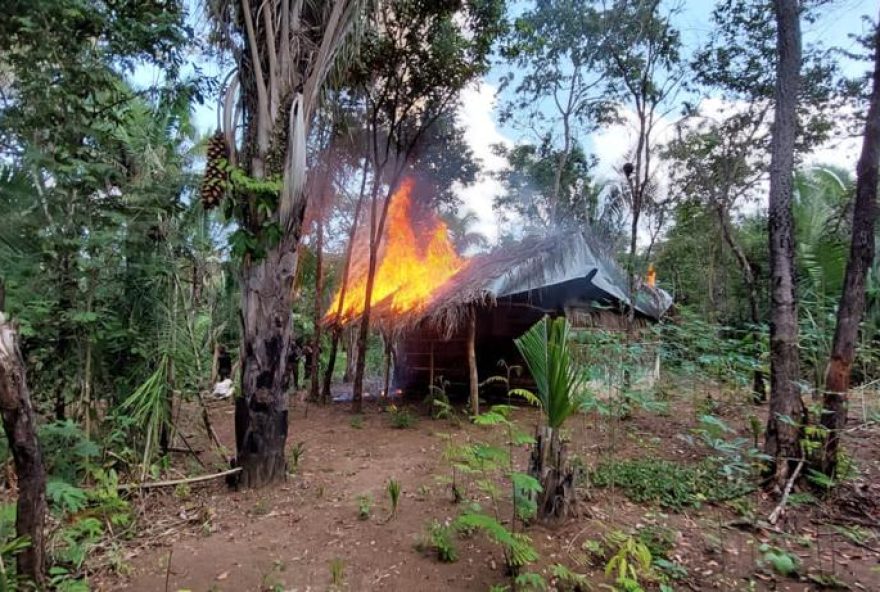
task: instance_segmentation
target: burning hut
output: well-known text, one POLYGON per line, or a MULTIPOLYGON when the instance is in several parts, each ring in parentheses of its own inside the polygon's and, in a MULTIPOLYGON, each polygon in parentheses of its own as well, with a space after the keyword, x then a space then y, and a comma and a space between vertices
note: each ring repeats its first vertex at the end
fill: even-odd
MULTIPOLYGON (((425 393, 442 378, 449 393, 463 393, 482 380, 499 373, 499 359, 513 365, 522 363, 513 341, 544 315, 567 317, 574 326, 621 330, 627 326, 626 313, 630 306, 627 277, 596 241, 579 230, 560 231, 546 237, 529 237, 514 245, 507 244, 487 254, 464 258, 455 253, 442 222, 430 213, 414 222, 410 202, 411 185, 405 184, 394 197, 388 213, 391 223, 381 251, 371 309, 375 325, 394 341, 393 387, 407 393, 425 393)), ((643 326, 660 318, 672 303, 669 294, 645 283, 638 288, 635 305, 636 323, 643 326)), ((355 256, 349 290, 355 295, 343 303, 342 323, 353 321, 364 308, 364 271, 355 256)), ((338 311, 340 293, 329 310, 338 311)))

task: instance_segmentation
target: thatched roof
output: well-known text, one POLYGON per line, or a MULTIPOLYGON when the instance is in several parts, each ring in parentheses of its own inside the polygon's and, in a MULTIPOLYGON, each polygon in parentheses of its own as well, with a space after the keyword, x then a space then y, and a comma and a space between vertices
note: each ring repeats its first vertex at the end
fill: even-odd
MULTIPOLYGON (((463 269, 453 276, 438 289, 425 307, 402 314, 395 312, 384 302, 374 303, 372 314, 378 325, 392 332, 405 331, 425 321, 451 331, 467 318, 470 304, 494 303, 497 299, 530 293, 537 290, 565 283, 574 284, 574 288, 590 298, 599 298, 629 307, 627 277, 610 255, 591 239, 579 231, 566 231, 543 237, 529 237, 516 244, 506 244, 487 254, 474 256, 463 269)), ((635 308, 641 315, 658 320, 672 303, 672 298, 664 291, 643 285, 638 288, 635 308)))

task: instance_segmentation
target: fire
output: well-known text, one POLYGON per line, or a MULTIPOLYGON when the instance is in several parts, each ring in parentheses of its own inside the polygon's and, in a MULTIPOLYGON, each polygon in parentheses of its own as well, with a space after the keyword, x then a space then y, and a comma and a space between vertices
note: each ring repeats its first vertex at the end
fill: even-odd
MULTIPOLYGON (((468 261, 457 254, 449 239, 447 226, 434 214, 427 215, 417 231, 413 226, 411 196, 414 185, 412 179, 406 179, 391 197, 375 277, 371 309, 380 303, 387 304, 393 313, 402 313, 421 309, 429 303, 432 294, 450 278, 466 266, 468 261)), ((365 306, 369 251, 367 237, 363 235, 364 240, 356 241, 341 318, 345 324, 363 313, 365 306)), ((342 291, 339 287, 324 318, 333 318, 338 308, 342 291)))

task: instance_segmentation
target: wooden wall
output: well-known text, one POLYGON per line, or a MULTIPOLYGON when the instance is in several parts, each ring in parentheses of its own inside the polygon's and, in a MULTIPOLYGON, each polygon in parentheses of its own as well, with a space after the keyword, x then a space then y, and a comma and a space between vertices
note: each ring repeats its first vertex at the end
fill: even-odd
MULTIPOLYGON (((399 339, 396 345, 395 387, 415 397, 427 396, 433 361, 433 374, 435 382, 441 378, 450 383, 447 390, 450 395, 459 396, 467 394, 469 379, 467 357, 466 329, 464 325, 448 339, 436 330, 423 325, 399 339)), ((482 306, 477 309, 476 339, 475 344, 479 378, 481 382, 494 375, 504 374, 504 370, 498 364, 500 359, 510 364, 523 365, 513 340, 525 332, 548 311, 532 306, 501 301, 495 306, 482 306)), ((527 386, 530 382, 526 373, 516 386, 527 386)))

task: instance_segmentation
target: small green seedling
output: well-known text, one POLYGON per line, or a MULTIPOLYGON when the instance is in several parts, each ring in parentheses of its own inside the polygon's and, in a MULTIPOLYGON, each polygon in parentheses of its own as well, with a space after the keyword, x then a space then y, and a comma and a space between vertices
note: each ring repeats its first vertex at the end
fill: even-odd
POLYGON ((391 503, 391 509, 389 517, 389 520, 395 515, 398 507, 401 490, 399 482, 393 477, 389 479, 386 489, 388 495, 391 503))
POLYGON ((301 441, 291 446, 289 457, 289 473, 294 474, 297 472, 305 449, 305 443, 301 441))
POLYGON ((368 520, 371 516, 373 501, 372 496, 365 494, 357 497, 358 509, 358 518, 361 520, 368 520))
POLYGON ((331 584, 331 588, 335 590, 343 587, 345 582, 344 563, 342 559, 336 558, 330 562, 331 584))

